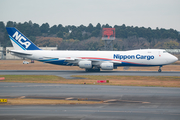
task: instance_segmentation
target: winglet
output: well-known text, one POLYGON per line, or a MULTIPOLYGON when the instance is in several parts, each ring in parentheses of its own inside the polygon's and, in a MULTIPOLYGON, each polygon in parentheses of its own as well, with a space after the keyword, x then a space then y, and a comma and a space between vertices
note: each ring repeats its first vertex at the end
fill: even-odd
POLYGON ((11 41, 15 50, 42 50, 40 49, 31 41, 24 35, 18 30, 16 28, 12 27, 7 27, 6 29, 7 31, 11 41))

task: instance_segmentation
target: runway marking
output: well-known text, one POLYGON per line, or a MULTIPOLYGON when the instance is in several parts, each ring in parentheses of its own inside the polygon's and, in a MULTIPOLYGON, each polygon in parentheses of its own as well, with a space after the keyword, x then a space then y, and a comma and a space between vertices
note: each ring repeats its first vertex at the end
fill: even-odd
POLYGON ((71 100, 75 98, 71 97, 69 98, 64 99, 66 100, 71 100))
POLYGON ((138 103, 149 104, 151 102, 138 101, 124 100, 111 99, 109 100, 103 101, 104 103, 115 102, 123 102, 134 103, 138 103))
POLYGON ((109 99, 111 100, 102 101, 105 103, 110 102, 114 102, 119 100, 115 99, 109 99))
POLYGON ((25 96, 21 96, 21 97, 18 98, 21 99, 25 98, 25 96))

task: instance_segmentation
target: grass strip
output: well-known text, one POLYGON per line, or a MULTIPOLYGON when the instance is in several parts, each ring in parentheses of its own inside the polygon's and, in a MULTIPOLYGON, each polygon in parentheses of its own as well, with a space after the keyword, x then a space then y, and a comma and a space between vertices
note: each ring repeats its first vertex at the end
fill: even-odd
POLYGON ((1 81, 2 82, 16 82, 31 83, 59 83, 59 81, 63 81, 67 79, 60 77, 52 75, 0 75, 0 77, 5 77, 5 80, 1 81))
POLYGON ((81 77, 86 78, 87 83, 85 84, 91 84, 93 81, 95 84, 102 85, 110 85, 127 86, 141 86, 158 87, 180 87, 180 76, 104 76, 98 75, 94 76, 90 75, 75 75, 71 77, 81 77), (109 80, 109 83, 97 83, 96 84, 97 80, 109 80))
POLYGON ((71 77, 76 77, 85 78, 87 79, 66 79, 58 76, 48 75, 0 75, 0 77, 5 77, 5 80, 1 80, 0 82, 12 82, 31 83, 49 83, 68 84, 82 84, 86 83, 87 84, 104 85, 108 85, 127 86, 142 86, 167 87, 180 87, 180 76, 102 76, 98 75, 94 76, 90 75, 74 75, 71 77), (109 83, 97 83, 97 80, 109 80, 109 83))

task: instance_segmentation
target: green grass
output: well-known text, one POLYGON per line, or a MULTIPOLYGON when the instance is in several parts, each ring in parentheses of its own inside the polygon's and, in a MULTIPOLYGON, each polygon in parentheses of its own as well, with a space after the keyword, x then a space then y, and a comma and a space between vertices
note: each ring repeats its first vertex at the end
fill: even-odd
POLYGON ((6 79, 1 82, 24 82, 29 83, 27 82, 32 83, 55 83, 62 80, 67 80, 61 77, 50 75, 0 75, 0 77, 6 77, 4 78, 6 79))
POLYGON ((111 81, 108 83, 104 83, 102 84, 101 82, 101 85, 105 84, 106 85, 110 85, 127 86, 146 86, 163 87, 180 87, 180 76, 99 76, 101 75, 97 76, 83 75, 76 75, 72 77, 82 77, 87 79, 88 80, 94 80, 96 82, 98 80, 107 80, 111 81))
POLYGON ((75 75, 71 77, 76 77, 85 78, 87 79, 66 79, 58 76, 50 75, 0 75, 0 77, 5 77, 5 80, 0 80, 0 82, 12 82, 31 83, 49 83, 68 84, 82 84, 86 83, 87 84, 104 85, 108 85, 127 86, 146 86, 163 87, 180 87, 180 77, 178 76, 104 76, 96 75, 98 76, 82 75, 75 75), (109 83, 97 83, 97 80, 109 80, 109 83))
POLYGON ((94 75, 96 76, 90 75, 74 75, 71 77, 80 77, 88 79, 99 80, 107 80, 116 79, 120 80, 124 79, 137 80, 157 80, 168 81, 172 80, 175 81, 173 80, 178 81, 180 81, 180 76, 119 76, 121 75, 117 76, 108 76, 94 75))

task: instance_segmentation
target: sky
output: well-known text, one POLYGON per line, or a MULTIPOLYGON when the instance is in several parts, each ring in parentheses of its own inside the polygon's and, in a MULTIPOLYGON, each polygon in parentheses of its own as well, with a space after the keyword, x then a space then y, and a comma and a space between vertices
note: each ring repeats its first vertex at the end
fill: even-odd
POLYGON ((83 25, 88 26, 91 22, 95 27, 97 23, 104 24, 108 24, 112 26, 125 24, 126 26, 151 27, 152 29, 156 29, 156 27, 161 28, 169 29, 171 28, 180 31, 180 0, 0 0, 0 21, 3 21, 6 25, 7 21, 11 21, 19 23, 19 22, 23 23, 31 20, 34 23, 41 25, 44 23, 49 23, 50 26, 62 24, 64 26, 69 25, 73 25, 78 26, 83 25))

